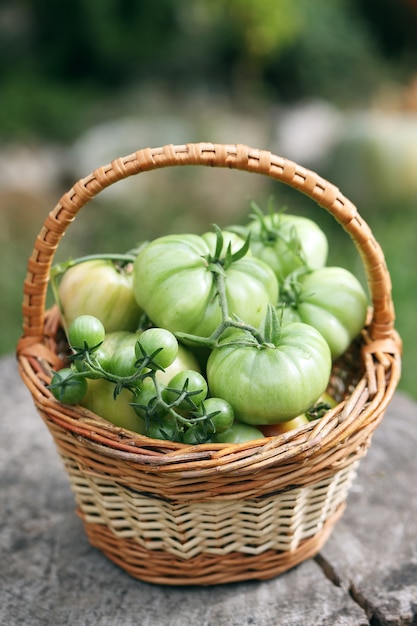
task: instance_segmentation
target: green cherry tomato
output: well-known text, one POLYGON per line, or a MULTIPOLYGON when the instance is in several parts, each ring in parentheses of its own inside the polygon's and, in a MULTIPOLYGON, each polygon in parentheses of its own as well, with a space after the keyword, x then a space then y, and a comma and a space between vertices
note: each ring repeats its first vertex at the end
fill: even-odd
POLYGON ((192 370, 183 370, 175 375, 168 383, 163 392, 163 399, 169 404, 176 402, 185 389, 190 395, 178 404, 177 408, 181 410, 191 410, 196 408, 206 398, 208 391, 207 383, 203 375, 196 371, 192 370))
POLYGON ((282 325, 275 344, 270 343, 247 345, 242 345, 246 335, 241 331, 235 331, 222 341, 221 345, 212 351, 207 364, 207 378, 211 394, 225 399, 231 404, 238 420, 248 424, 261 425, 289 420, 303 413, 314 404, 327 387, 332 364, 330 350, 326 341, 318 331, 310 325, 299 323, 282 325))
POLYGON ((155 439, 177 441, 178 439, 178 429, 175 420, 170 416, 168 415, 161 418, 156 418, 151 420, 149 424, 146 432, 146 436, 155 439))
POLYGON ((211 397, 202 402, 195 414, 196 417, 203 415, 211 416, 210 417, 211 428, 214 433, 218 433, 223 432, 229 428, 230 428, 234 420, 234 413, 233 408, 229 402, 221 398, 211 397))
POLYGON ((79 349, 83 350, 87 347, 91 350, 99 345, 104 341, 105 335, 105 330, 101 321, 96 317, 89 315, 81 315, 74 319, 68 330, 68 340, 71 347, 76 350, 79 349))
POLYGON ((152 359, 156 365, 164 369, 171 365, 175 360, 178 354, 178 342, 175 336, 168 330, 161 328, 149 328, 141 333, 135 348, 136 358, 138 359, 143 358, 144 353, 149 356, 159 351, 152 359))
POLYGON ((52 393, 57 400, 64 404, 68 404, 72 405, 79 404, 85 396, 87 392, 87 382, 85 378, 78 376, 76 372, 70 368, 64 368, 56 372, 55 372, 51 379, 50 388, 52 393))
POLYGON ((132 265, 121 266, 111 260, 95 259, 78 263, 68 268, 59 283, 58 292, 61 307, 67 328, 77 316, 88 314, 97 317, 101 320, 107 332, 122 330, 134 331, 137 327, 140 316, 142 312, 138 306, 133 294, 133 286, 132 265))
MULTIPOLYGON (((163 370, 156 370, 155 375, 161 390, 166 387, 172 378, 179 373, 185 370, 190 370, 198 371, 198 363, 190 351, 179 344, 177 355, 173 363, 163 370)), ((150 403, 154 404, 156 396, 156 392, 154 382, 150 377, 145 377, 138 385, 137 394, 135 400, 135 409, 138 415, 144 418, 146 414, 146 410, 143 406, 147 407, 150 403)))
POLYGON ((133 407, 135 411, 141 418, 145 419, 147 413, 147 409, 150 409, 154 406, 156 398, 156 392, 154 383, 151 378, 144 378, 139 384, 133 400, 133 407))
MULTIPOLYGON (((95 379, 103 377, 100 372, 96 372, 89 364, 84 357, 81 358, 75 358, 72 363, 74 368, 77 372, 84 373, 85 377, 89 379, 95 379)), ((101 350, 101 346, 97 349, 89 356, 94 363, 102 365, 105 361, 107 357, 103 350, 101 350)))
POLYGON ((188 350, 179 345, 174 335, 165 329, 153 328, 141 332, 133 333, 124 330, 107 334, 103 343, 98 351, 97 358, 103 368, 108 371, 119 376, 132 376, 137 369, 134 364, 144 356, 139 348, 138 341, 144 348, 146 353, 150 355, 160 348, 163 348, 153 359, 163 370, 157 370, 158 380, 165 383, 178 372, 184 369, 199 369, 196 360, 188 350))
POLYGON ((155 239, 140 251, 134 263, 134 293, 139 306, 143 309, 156 326, 162 327, 174 333, 181 332, 207 337, 211 335, 222 321, 222 313, 219 301, 217 283, 219 273, 223 273, 225 284, 225 296, 230 316, 236 315, 248 324, 258 327, 265 315, 269 303, 276 304, 278 296, 278 282, 272 269, 262 261, 248 254, 223 267, 224 256, 216 264, 209 261, 216 251, 213 238, 189 234, 169 235, 155 239))
POLYGON ((353 274, 344 268, 336 267, 326 267, 302 274, 287 282, 282 289, 281 302, 284 306, 283 315, 283 321, 299 321, 312 325, 322 334, 328 343, 331 350, 332 358, 335 359, 345 352, 351 342, 360 332, 364 325, 367 313, 368 303, 367 295, 359 281, 353 274))
POLYGON ((137 360, 135 350, 136 343, 140 337, 140 333, 134 333, 126 331, 115 331, 117 332, 107 334, 104 341, 100 347, 97 359, 104 370, 117 376, 124 377, 132 376, 137 370, 135 364, 137 360))
POLYGON ((199 424, 197 424, 190 427, 183 433, 182 440, 183 443, 196 445, 198 444, 205 443, 210 440, 205 431, 199 424))
POLYGON ((243 442, 264 438, 263 432, 257 428, 253 426, 235 421, 230 428, 223 432, 217 433, 213 439, 218 443, 245 443, 243 442))

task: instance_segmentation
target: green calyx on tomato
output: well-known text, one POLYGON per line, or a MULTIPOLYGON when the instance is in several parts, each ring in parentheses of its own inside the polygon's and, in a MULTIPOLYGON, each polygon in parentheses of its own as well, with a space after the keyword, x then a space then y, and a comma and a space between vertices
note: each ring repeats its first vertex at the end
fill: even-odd
POLYGON ((173 377, 165 388, 162 395, 165 402, 172 407, 176 407, 181 410, 186 411, 195 410, 207 396, 208 390, 207 383, 203 375, 198 372, 191 370, 184 370, 173 377))
POLYGON ((80 403, 87 393, 87 381, 82 375, 74 373, 74 371, 70 368, 64 368, 54 373, 48 387, 51 391, 54 397, 62 403, 72 405, 80 403))
POLYGON ((310 325, 301 323, 278 324, 276 313, 269 308, 269 320, 263 325, 267 340, 261 344, 245 331, 234 330, 229 333, 210 354, 207 364, 207 379, 211 393, 228 401, 233 408, 237 420, 248 424, 262 425, 280 422, 289 420, 303 413, 314 404, 327 387, 332 364, 329 346, 320 333, 310 325))
POLYGON ((51 383, 50 388, 55 397, 64 403, 80 404, 107 419, 116 425, 157 438, 168 438, 186 442, 192 438, 185 433, 191 428, 200 442, 206 441, 210 435, 227 427, 234 417, 227 413, 227 403, 221 400, 208 399, 207 410, 203 404, 208 392, 207 381, 199 372, 197 362, 168 330, 153 327, 141 332, 117 331, 105 334, 104 327, 96 317, 84 315, 76 318, 70 326, 68 334, 73 352, 73 366, 55 374, 51 383))
POLYGON ((166 386, 160 384, 157 378, 145 379, 138 390, 132 405, 139 416, 145 420, 147 436, 157 439, 169 439, 190 444, 204 443, 211 440, 217 434, 229 429, 234 419, 234 413, 230 404, 222 398, 206 397, 208 391, 206 379, 198 372, 191 370, 184 370, 173 376, 166 386))
POLYGON ((183 340, 192 336, 204 339, 216 337, 230 324, 235 324, 237 318, 250 326, 257 328, 265 315, 269 303, 276 303, 278 298, 278 283, 274 273, 268 265, 248 253, 249 242, 241 240, 234 234, 216 229, 216 234, 211 233, 200 236, 191 234, 165 236, 155 239, 140 251, 134 263, 134 293, 138 303, 155 325, 169 330, 183 340))
POLYGON ((310 269, 316 269, 324 266, 327 260, 328 248, 327 237, 317 224, 309 218, 287 214, 282 211, 274 211, 270 201, 269 212, 266 216, 255 202, 251 202, 252 216, 253 220, 245 227, 231 227, 243 236, 250 235, 250 249, 253 255, 268 264, 273 270, 280 284, 290 274, 297 269, 303 267, 310 269))
POLYGON ((329 345, 333 359, 337 358, 346 351, 352 340, 358 336, 364 325, 367 316, 368 300, 366 293, 359 281, 353 274, 344 268, 336 267, 325 267, 316 270, 296 273, 288 277, 281 289, 279 302, 278 306, 282 305, 284 321, 299 321, 309 324, 319 330, 329 345))
POLYGON ((138 360, 142 359, 150 354, 151 363, 147 366, 163 370, 170 366, 176 360, 178 353, 178 342, 175 336, 169 331, 162 328, 149 328, 141 333, 135 345, 135 355, 138 360))

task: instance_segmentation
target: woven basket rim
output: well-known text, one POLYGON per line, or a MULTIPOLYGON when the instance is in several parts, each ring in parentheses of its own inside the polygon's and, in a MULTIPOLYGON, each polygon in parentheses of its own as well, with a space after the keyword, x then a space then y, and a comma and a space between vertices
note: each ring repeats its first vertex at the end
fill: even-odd
POLYGON ((127 156, 118 158, 81 179, 64 195, 48 215, 35 241, 24 284, 23 315, 23 333, 17 345, 17 355, 20 372, 41 414, 101 450, 103 455, 123 459, 136 465, 166 472, 195 472, 197 476, 205 472, 219 472, 226 466, 243 475, 248 471, 258 471, 269 465, 310 459, 319 453, 329 456, 342 445, 348 447, 348 457, 360 448, 360 437, 367 439, 380 420, 398 384, 401 360, 401 341, 394 327, 395 316, 392 298, 390 277, 381 248, 355 206, 332 184, 315 173, 285 158, 240 144, 193 143, 175 146, 171 144, 158 148, 145 148, 127 156), (364 266, 372 303, 370 318, 363 330, 360 342, 360 357, 363 363, 363 371, 351 393, 322 419, 303 428, 280 436, 241 444, 206 444, 189 446, 179 443, 158 441, 115 427, 81 407, 66 407, 55 400, 46 386, 50 372, 59 363, 55 343, 57 324, 56 312, 46 309, 46 297, 52 260, 63 235, 82 207, 108 186, 129 176, 161 168, 186 165, 196 165, 235 169, 264 175, 290 186, 306 195, 329 212, 350 236, 357 248, 364 266))

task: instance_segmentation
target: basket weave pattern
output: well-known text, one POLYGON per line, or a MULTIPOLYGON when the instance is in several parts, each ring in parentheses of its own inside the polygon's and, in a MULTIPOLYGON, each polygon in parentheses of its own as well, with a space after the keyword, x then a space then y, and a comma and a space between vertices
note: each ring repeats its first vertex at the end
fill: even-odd
POLYGON ((400 341, 394 329, 394 317, 389 276, 382 251, 354 205, 334 186, 310 171, 271 153, 237 145, 192 144, 142 150, 100 168, 76 184, 49 214, 35 242, 24 287, 24 331, 17 348, 19 368, 36 407, 51 432, 69 476, 79 512, 90 542, 132 575, 146 581, 170 584, 214 584, 239 580, 271 578, 315 554, 322 547, 342 511, 360 459, 367 451, 373 434, 395 390, 400 374, 400 341), (45 310, 46 293, 53 256, 64 233, 84 205, 106 187, 130 175, 176 165, 197 165, 233 168, 270 177, 300 190, 330 212, 348 233, 359 250, 365 269, 372 302, 369 319, 361 337, 334 367, 330 386, 341 402, 318 421, 276 437, 239 444, 205 444, 189 446, 168 441, 157 441, 116 427, 85 409, 60 405, 47 388, 52 370, 62 366, 65 346, 57 308, 45 310))
POLYGON ((279 550, 294 550, 302 540, 315 535, 322 527, 327 518, 334 515, 345 499, 356 468, 356 463, 313 485, 289 490, 260 499, 197 501, 190 507, 188 502, 172 502, 149 496, 98 477, 90 477, 66 459, 66 468, 71 477, 73 490, 86 523, 107 525, 116 537, 134 539, 146 550, 164 550, 183 559, 189 559, 201 553, 221 555, 237 552, 256 555, 270 549, 279 550))

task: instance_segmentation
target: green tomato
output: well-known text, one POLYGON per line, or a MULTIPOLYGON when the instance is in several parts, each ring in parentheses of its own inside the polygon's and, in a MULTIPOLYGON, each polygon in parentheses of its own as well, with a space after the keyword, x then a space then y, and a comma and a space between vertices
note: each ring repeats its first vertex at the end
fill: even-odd
MULTIPOLYGON (((151 378, 144 378, 139 384, 133 400, 133 407, 137 415, 144 419, 146 419, 147 409, 152 407, 155 403, 157 397, 154 383, 151 378)), ((161 417, 159 409, 155 414, 161 417)))
POLYGON ((218 443, 242 443, 253 440, 264 438, 263 434, 260 430, 253 426, 235 421, 230 428, 223 432, 217 433, 213 439, 218 443))
POLYGON ((198 424, 190 427, 183 433, 182 438, 182 443, 197 445, 202 443, 206 443, 212 439, 208 436, 206 431, 202 427, 202 426, 198 424))
POLYGON ((137 360, 136 353, 136 342, 141 338, 141 333, 134 333, 126 331, 116 331, 116 332, 108 334, 100 348, 100 352, 98 356, 98 360, 103 368, 110 373, 122 377, 128 377, 133 375, 137 370, 135 364, 137 360))
POLYGON ((88 380, 88 389, 85 397, 81 400, 80 404, 94 413, 109 421, 115 425, 141 434, 145 434, 145 423, 143 419, 137 415, 131 403, 135 401, 134 395, 128 390, 124 388, 114 399, 115 384, 104 379, 88 380))
MULTIPOLYGON (((75 358, 72 363, 72 365, 77 372, 82 373, 89 379, 93 379, 102 378, 102 374, 94 370, 85 359, 82 354, 81 358, 75 358)), ((103 367, 102 363, 106 362, 107 357, 106 353, 99 347, 90 355, 93 362, 100 364, 103 367)))
POLYGON ((225 399, 231 404, 237 420, 254 425, 262 425, 289 420, 303 413, 314 404, 327 387, 331 369, 331 355, 327 343, 319 332, 310 325, 299 323, 282 325, 276 344, 269 343, 246 345, 237 342, 245 341, 245 332, 235 331, 223 341, 221 345, 212 351, 207 364, 207 378, 211 394, 225 399))
POLYGON ((150 356, 157 351, 160 351, 152 358, 155 364, 164 369, 171 365, 175 360, 178 354, 178 342, 175 336, 167 330, 160 328, 149 328, 141 333, 135 348, 136 358, 138 359, 143 358, 143 350, 146 355, 150 356))
POLYGON ((166 403, 171 404, 177 401, 183 391, 186 390, 190 395, 176 405, 179 410, 189 411, 195 409, 206 398, 208 390, 207 382, 202 374, 193 370, 183 370, 171 378, 163 392, 163 398, 166 403))
MULTIPOLYGON (((181 332, 205 337, 210 336, 223 320, 217 292, 216 274, 209 259, 216 253, 212 238, 207 239, 193 234, 163 236, 154 240, 140 251, 134 263, 134 293, 139 306, 143 309, 155 325, 165 328, 174 333, 181 332)), ((227 305, 231 316, 236 315, 248 324, 258 327, 265 315, 269 303, 276 304, 278 296, 278 285, 277 280, 271 268, 260 260, 246 254, 243 258, 236 260, 224 269, 216 265, 224 274, 227 305)))
POLYGON ((146 435, 151 438, 155 439, 177 441, 179 436, 178 430, 175 419, 173 419, 170 415, 166 415, 161 418, 156 418, 151 420, 146 431, 146 435))
POLYGON ((277 212, 262 217, 262 223, 258 218, 248 224, 247 230, 251 233, 251 252, 270 266, 274 270, 280 285, 284 278, 298 268, 305 266, 310 269, 322 268, 326 263, 328 251, 328 242, 326 236, 316 223, 309 218, 277 212))
POLYGON ((211 429, 213 433, 221 433, 228 429, 232 426, 234 419, 234 413, 233 408, 229 402, 221 398, 211 397, 203 401, 194 415, 197 417, 204 415, 210 416, 210 422, 209 429, 211 429))
POLYGON ((85 396, 87 392, 87 382, 85 378, 77 375, 72 368, 64 368, 53 374, 50 385, 51 392, 57 400, 64 404, 68 404, 72 405, 79 404, 85 396))
POLYGON ((317 329, 324 337, 329 345, 333 360, 344 353, 353 339, 358 336, 364 325, 367 314, 368 304, 368 298, 362 286, 356 277, 346 269, 338 267, 327 267, 301 274, 282 288, 281 301, 284 306, 283 321, 299 321, 309 324, 317 329))
POLYGON ((77 316, 88 314, 100 319, 108 333, 118 330, 136 330, 141 313, 133 294, 133 278, 131 265, 121 267, 110 260, 103 260, 99 259, 82 262, 69 267, 64 274, 59 284, 58 293, 62 312, 67 328, 77 316))
POLYGON ((111 373, 121 376, 130 376, 136 372, 135 362, 143 356, 138 345, 138 341, 142 344, 146 352, 150 354, 162 347, 163 348, 154 359, 163 369, 156 372, 157 378, 161 383, 166 384, 178 372, 187 369, 192 369, 198 371, 199 367, 196 360, 190 351, 179 345, 174 335, 165 329, 154 328, 141 332, 133 333, 125 331, 120 331, 107 334, 103 343, 97 353, 97 359, 103 368, 111 373))
MULTIPOLYGON (((221 256, 225 256, 229 247, 230 247, 231 252, 236 252, 244 245, 245 239, 233 232, 230 232, 226 230, 222 231, 223 240, 223 244, 221 252, 221 256)), ((204 239, 208 246, 210 250, 214 252, 217 243, 216 234, 214 231, 209 231, 200 236, 204 239)), ((250 252, 246 253, 250 255, 250 252)))
POLYGON ((83 350, 88 347, 91 350, 102 344, 105 338, 105 330, 101 321, 97 318, 91 315, 81 315, 76 317, 69 327, 68 332, 68 340, 71 347, 75 350, 79 349, 83 350))
MULTIPOLYGON (((185 370, 190 370, 199 371, 198 363, 191 352, 179 344, 177 355, 172 364, 165 369, 156 371, 155 375, 161 390, 168 385, 171 380, 179 373, 185 370)), ((150 402, 155 403, 156 393, 154 381, 149 377, 145 377, 138 385, 137 395, 135 399, 135 409, 138 415, 145 418, 146 414, 146 409, 142 408, 148 406, 150 402)))

